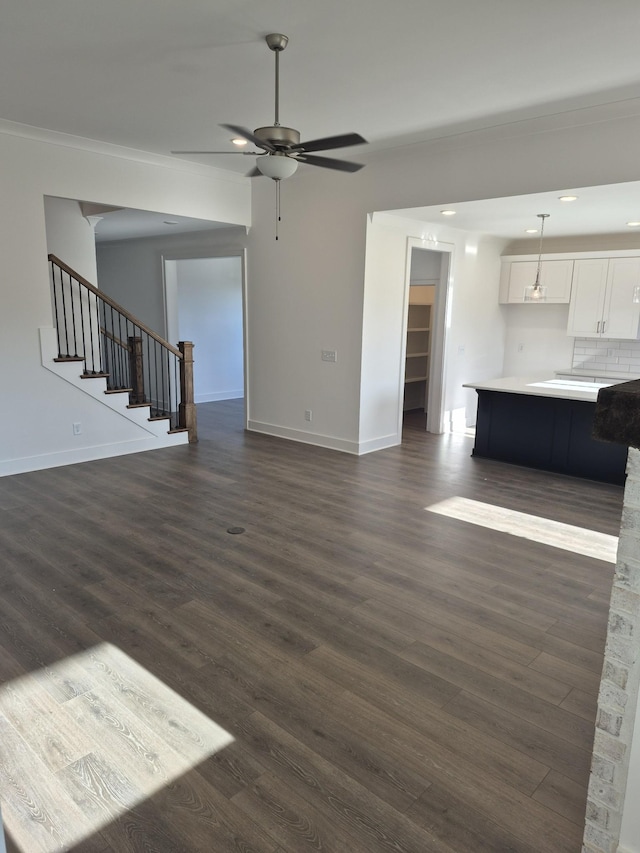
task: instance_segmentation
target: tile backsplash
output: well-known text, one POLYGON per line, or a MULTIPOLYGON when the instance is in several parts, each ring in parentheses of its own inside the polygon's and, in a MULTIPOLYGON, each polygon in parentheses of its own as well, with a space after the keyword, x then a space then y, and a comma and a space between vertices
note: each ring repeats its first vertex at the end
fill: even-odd
POLYGON ((626 340, 614 340, 583 338, 576 338, 574 343, 573 370, 581 370, 596 371, 598 375, 624 375, 629 374, 629 378, 640 377, 640 341, 626 340))

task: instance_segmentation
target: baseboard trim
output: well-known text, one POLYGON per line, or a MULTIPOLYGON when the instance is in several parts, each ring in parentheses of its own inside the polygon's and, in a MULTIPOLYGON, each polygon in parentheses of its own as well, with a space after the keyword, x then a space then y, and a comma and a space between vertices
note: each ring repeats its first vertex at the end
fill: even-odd
POLYGON ((163 436, 161 443, 152 437, 137 439, 129 441, 63 451, 35 456, 25 457, 0 462, 0 477, 7 476, 69 465, 153 450, 164 449, 176 446, 188 444, 188 437, 186 433, 163 436))
POLYGON ((357 443, 343 439, 270 424, 252 420, 247 421, 247 430, 298 442, 357 455, 359 451, 357 443))
POLYGON ((401 444, 401 438, 396 433, 359 443, 359 454, 362 455, 379 450, 397 446, 401 444))
POLYGON ((244 392, 243 388, 238 390, 234 390, 218 392, 213 392, 194 395, 195 403, 215 402, 224 400, 239 399, 244 397, 244 392))
POLYGON ((400 444, 397 434, 390 435, 360 443, 334 437, 261 422, 253 420, 247 420, 247 430, 325 448, 356 455, 363 455, 368 453, 400 444))

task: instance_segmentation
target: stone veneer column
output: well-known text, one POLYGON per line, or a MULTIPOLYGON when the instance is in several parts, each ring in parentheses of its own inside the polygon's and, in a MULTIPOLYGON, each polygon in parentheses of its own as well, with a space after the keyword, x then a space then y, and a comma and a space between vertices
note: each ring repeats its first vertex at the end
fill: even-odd
MULTIPOLYGON (((640 380, 602 389, 599 394, 594 425, 594 436, 630 446, 619 545, 610 608, 608 628, 596 723, 591 771, 587 801, 583 853, 617 853, 620 835, 640 684, 640 451, 634 448, 640 447, 640 380)), ((627 808, 639 808, 640 804, 627 803, 627 808)))

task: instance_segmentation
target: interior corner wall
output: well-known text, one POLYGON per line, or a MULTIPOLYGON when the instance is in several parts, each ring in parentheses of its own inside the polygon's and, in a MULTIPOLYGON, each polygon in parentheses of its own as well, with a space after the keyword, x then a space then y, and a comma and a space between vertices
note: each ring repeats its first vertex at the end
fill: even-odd
POLYGON ((149 155, 138 155, 116 147, 51 135, 44 138, 0 132, 0 251, 3 261, 0 321, 0 381, 5 409, 13 416, 0 419, 0 476, 109 455, 112 449, 134 439, 133 426, 119 423, 115 440, 105 422, 112 418, 96 414, 95 401, 42 367, 39 328, 52 326, 52 309, 47 256, 49 249, 45 224, 45 197, 82 200, 244 225, 250 224, 250 182, 215 170, 149 155), (71 422, 82 422, 85 427, 81 435, 73 435, 71 422))
POLYGON ((97 286, 96 246, 93 226, 82 214, 80 203, 76 200, 60 198, 44 197, 45 222, 48 253, 53 254, 93 284, 97 286))

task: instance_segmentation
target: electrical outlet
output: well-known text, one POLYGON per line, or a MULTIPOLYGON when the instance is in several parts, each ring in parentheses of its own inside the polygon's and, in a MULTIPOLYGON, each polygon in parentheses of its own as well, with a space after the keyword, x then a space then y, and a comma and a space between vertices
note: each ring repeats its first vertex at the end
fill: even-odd
POLYGON ((80 435, 82 432, 82 424, 79 422, 75 422, 72 424, 73 434, 76 435, 80 435))
POLYGON ((337 350, 321 350, 321 360, 324 362, 337 363, 337 350))
POLYGON ((305 421, 310 422, 312 421, 312 410, 305 410, 304 415, 305 421))

